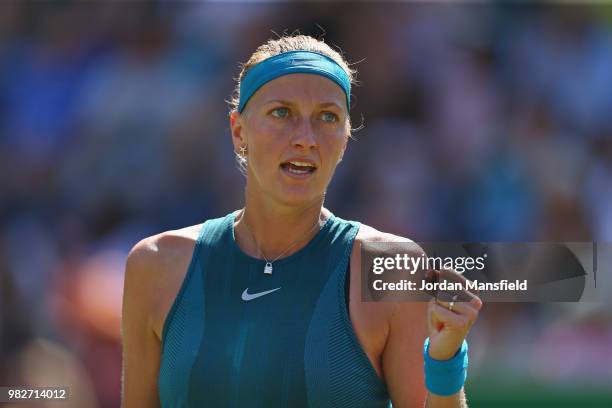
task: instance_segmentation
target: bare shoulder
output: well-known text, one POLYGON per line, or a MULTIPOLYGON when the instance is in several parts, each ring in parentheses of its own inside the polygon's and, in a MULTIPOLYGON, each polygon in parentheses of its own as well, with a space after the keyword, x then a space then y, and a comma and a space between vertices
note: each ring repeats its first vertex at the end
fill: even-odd
POLYGON ((184 278, 198 234, 198 225, 178 230, 164 232, 144 239, 137 243, 129 253, 126 265, 123 299, 122 322, 123 363, 122 406, 126 407, 130 406, 159 406, 157 382, 161 358, 161 333, 164 320, 184 278))
POLYGON ((148 313, 151 327, 157 336, 161 339, 161 333, 166 315, 185 277, 202 224, 198 224, 181 229, 168 231, 145 238, 136 244, 131 250, 128 256, 126 267, 124 302, 141 302, 148 313))
POLYGON ((143 239, 132 248, 128 256, 127 263, 127 273, 132 275, 144 285, 147 282, 153 282, 156 286, 161 284, 168 278, 176 274, 176 264, 184 262, 185 258, 190 257, 201 225, 196 225, 181 229, 163 232, 143 239))
POLYGON ((360 229, 355 239, 356 244, 353 253, 356 249, 361 250, 363 243, 369 242, 372 243, 383 243, 390 244, 386 247, 386 251, 400 249, 404 252, 408 252, 416 255, 422 253, 423 251, 419 245, 411 239, 401 236, 380 231, 366 224, 361 224, 360 229))
MULTIPOLYGON (((380 231, 372 227, 362 223, 355 239, 351 255, 351 271, 361 271, 361 263, 362 255, 393 256, 397 253, 406 253, 413 256, 419 256, 424 252, 417 243, 408 238, 380 231), (369 246, 365 244, 369 243, 378 244, 384 244, 386 245, 369 246)), ((352 273, 352 275, 359 275, 359 279, 355 278, 361 287, 360 273, 352 273)), ((354 279, 350 281, 353 283, 354 279)))
MULTIPOLYGON (((380 231, 370 226, 362 224, 359 232, 356 237, 351 257, 351 269, 354 271, 361 271, 361 257, 368 251, 374 252, 376 256, 395 257, 396 254, 406 254, 417 257, 425 253, 418 243, 406 237, 380 231), (364 243, 388 244, 374 247, 369 247, 364 243)), ((421 325, 425 316, 426 302, 407 302, 397 298, 398 294, 383 294, 383 301, 364 303, 369 304, 378 311, 378 317, 387 320, 390 326, 401 316, 401 321, 412 321, 421 325)), ((361 284, 369 284, 366 282, 361 282, 362 278, 361 273, 357 273, 352 276, 351 283, 355 282, 361 288, 361 284)))

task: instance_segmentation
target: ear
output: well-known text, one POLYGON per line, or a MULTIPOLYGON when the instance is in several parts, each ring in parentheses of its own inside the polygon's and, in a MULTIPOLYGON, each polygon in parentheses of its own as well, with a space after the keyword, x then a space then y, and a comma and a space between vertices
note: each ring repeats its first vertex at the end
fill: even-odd
POLYGON ((246 146, 246 139, 243 133, 243 122, 244 118, 240 113, 234 110, 230 114, 230 128, 233 146, 235 152, 239 152, 241 147, 246 146))

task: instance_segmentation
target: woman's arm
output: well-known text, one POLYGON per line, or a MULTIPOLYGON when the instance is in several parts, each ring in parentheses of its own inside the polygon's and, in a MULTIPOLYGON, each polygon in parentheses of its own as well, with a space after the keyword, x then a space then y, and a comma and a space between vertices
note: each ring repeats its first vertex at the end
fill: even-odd
MULTIPOLYGON (((461 345, 455 346, 456 342, 462 342, 470 327, 477 317, 481 304, 480 300, 475 299, 471 302, 459 303, 455 303, 452 313, 445 306, 438 304, 435 300, 429 301, 428 312, 428 321, 430 341, 436 341, 438 346, 433 353, 430 342, 429 356, 436 360, 447 360, 453 357, 456 351, 461 345), (448 333, 441 333, 444 331, 451 332, 449 337, 448 333)), ((429 392, 425 408, 467 408, 467 404, 463 386, 457 393, 449 396, 442 396, 429 392)))
MULTIPOLYGON (((452 298, 462 300, 450 303, 439 299, 452 297, 447 293, 435 293, 436 298, 429 301, 427 315, 429 342, 428 354, 432 359, 440 361, 447 361, 456 355, 460 349, 471 327, 477 318, 482 305, 480 298, 467 290, 463 290, 453 294, 452 298)), ((446 397, 429 392, 426 408, 467 408, 463 386, 459 391, 452 395, 446 397)), ((462 275, 446 271, 431 271, 428 278, 437 281, 445 280, 465 283, 466 279, 462 275)))
POLYGON ((394 310, 389 321, 389 332, 382 357, 382 361, 384 377, 394 408, 423 408, 426 402, 427 396, 424 377, 423 342, 427 335, 427 302, 399 302, 394 305, 394 310))
MULTIPOLYGON (((425 383, 423 347, 425 338, 429 337, 428 355, 431 359, 441 361, 449 360, 456 355, 482 307, 482 302, 476 295, 464 290, 455 297, 463 301, 453 302, 452 311, 448 309, 450 304, 439 299, 451 297, 447 294, 435 293, 436 298, 428 302, 396 302, 389 321, 389 332, 382 358, 385 381, 395 408, 466 408, 467 404, 463 388, 449 396, 438 395, 427 390, 425 383)), ((425 279, 438 281, 442 279, 453 281, 466 281, 463 277, 453 272, 443 271, 431 271, 425 279)))
POLYGON ((122 393, 122 408, 141 407, 160 407, 157 386, 160 361, 160 342, 152 327, 152 312, 153 300, 155 292, 154 277, 158 276, 155 269, 159 263, 154 261, 158 251, 152 238, 148 238, 137 244, 129 254, 126 266, 123 302, 122 330, 123 352, 122 393))
POLYGON ((468 408, 463 388, 458 392, 450 396, 441 396, 426 391, 424 376, 423 341, 428 335, 430 339, 429 356, 436 360, 448 360, 454 356, 478 314, 481 304, 480 299, 476 298, 470 302, 456 302, 452 311, 432 300, 428 303, 420 302, 398 302, 391 318, 389 334, 383 356, 383 367, 385 378, 394 408, 422 408, 468 408))
POLYGON ((463 387, 459 392, 451 396, 446 397, 434 394, 429 393, 427 397, 426 408, 468 408, 463 387))

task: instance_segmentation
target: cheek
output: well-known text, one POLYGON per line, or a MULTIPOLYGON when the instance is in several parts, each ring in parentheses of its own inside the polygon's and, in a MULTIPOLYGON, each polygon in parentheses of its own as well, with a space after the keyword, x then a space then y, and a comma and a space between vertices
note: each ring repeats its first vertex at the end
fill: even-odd
POLYGON ((346 133, 342 131, 338 131, 334 132, 329 132, 323 139, 327 149, 331 151, 337 152, 338 154, 343 150, 346 145, 348 139, 346 133))
POLYGON ((325 151, 325 155, 330 158, 326 164, 326 165, 330 167, 335 167, 339 160, 342 155, 342 153, 346 146, 347 140, 346 136, 343 134, 336 134, 334 135, 328 135, 321 144, 321 149, 325 151))
POLYGON ((252 128, 259 133, 267 134, 274 133, 272 134, 281 133, 287 133, 291 132, 292 128, 295 124, 290 120, 275 120, 271 118, 265 117, 259 117, 252 122, 252 128))
POLYGON ((263 124, 258 124, 250 127, 249 138, 249 151, 254 167, 264 169, 270 169, 269 163, 276 163, 282 155, 283 149, 286 148, 286 141, 285 131, 276 127, 263 124))

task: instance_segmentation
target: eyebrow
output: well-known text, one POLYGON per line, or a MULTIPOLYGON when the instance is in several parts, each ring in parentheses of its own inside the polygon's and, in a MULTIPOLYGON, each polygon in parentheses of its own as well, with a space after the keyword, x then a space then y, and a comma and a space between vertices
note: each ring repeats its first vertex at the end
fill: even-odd
MULTIPOLYGON (((277 99, 273 99, 264 103, 264 105, 267 105, 273 103, 279 103, 285 105, 291 106, 295 106, 296 104, 290 101, 277 99)), ((340 105, 338 103, 334 102, 325 102, 320 104, 319 103, 319 107, 325 108, 328 107, 335 107, 339 109, 342 109, 340 105)))

